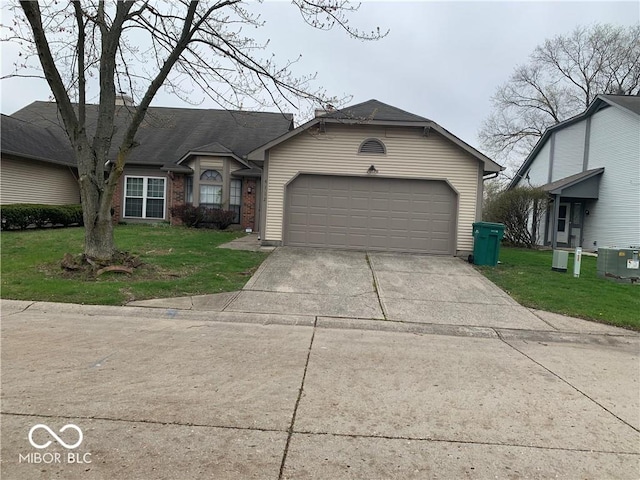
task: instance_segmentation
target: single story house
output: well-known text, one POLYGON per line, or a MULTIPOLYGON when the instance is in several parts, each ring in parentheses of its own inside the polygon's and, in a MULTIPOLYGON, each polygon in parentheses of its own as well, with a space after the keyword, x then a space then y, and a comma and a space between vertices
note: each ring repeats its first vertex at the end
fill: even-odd
POLYGON ((600 247, 612 246, 625 247, 640 245, 640 96, 599 95, 582 114, 548 128, 526 159, 508 188, 525 185, 540 187, 548 193, 552 202, 542 222, 537 244, 565 247, 582 247, 588 250, 596 250, 600 247))
MULTIPOLYGON (((116 219, 131 221, 177 220, 170 215, 171 207, 188 204, 227 208, 235 211, 237 224, 261 233, 263 244, 465 255, 473 249, 472 223, 480 219, 484 176, 497 174, 502 167, 434 122, 375 100, 338 110, 318 111, 315 118, 294 129, 291 114, 152 107, 136 137, 137 144, 130 154, 114 204, 116 219)), ((54 102, 36 102, 13 114, 12 118, 32 124, 64 139, 54 102)), ((130 113, 127 102, 117 108, 116 123, 125 121, 130 113)), ((96 109, 88 110, 89 126, 95 121, 96 109)))
MULTIPOLYGON (((131 151, 114 200, 114 217, 115 221, 139 222, 178 221, 171 213, 171 207, 188 203, 236 211, 235 224, 258 231, 260 182, 260 170, 245 158, 248 152, 293 128, 293 117, 289 114, 262 112, 249 112, 203 109, 150 107, 135 137, 136 145, 131 151)), ((12 114, 11 119, 33 127, 32 136, 40 135, 55 137, 64 145, 69 145, 55 102, 35 102, 12 114)), ((132 110, 125 97, 121 97, 114 120, 116 127, 110 156, 114 158, 132 110)), ((33 183, 25 186, 23 198, 12 197, 10 203, 56 203, 51 201, 31 201, 31 196, 27 191, 42 187, 33 183)), ((88 104, 86 113, 88 130, 95 128, 97 120, 97 106, 88 104)), ((4 171, 5 121, 3 116, 2 154, 4 171)), ((2 187, 13 182, 13 175, 4 175, 2 187)), ((65 160, 75 165, 70 146, 65 160)), ((22 157, 23 165, 32 164, 29 158, 22 157)), ((15 142, 37 142, 23 137, 15 142)), ((79 195, 75 201, 66 203, 79 203, 79 195)))

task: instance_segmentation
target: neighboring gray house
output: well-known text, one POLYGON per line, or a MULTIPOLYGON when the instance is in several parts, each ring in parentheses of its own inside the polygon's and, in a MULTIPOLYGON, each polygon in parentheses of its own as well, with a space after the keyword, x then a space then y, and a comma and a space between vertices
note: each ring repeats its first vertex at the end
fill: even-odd
POLYGON ((626 247, 640 245, 640 96, 599 95, 583 113, 547 129, 519 170, 508 188, 525 185, 540 186, 550 194, 551 205, 542 221, 538 244, 567 247, 580 246, 587 250, 595 250, 599 247, 612 246, 626 247))

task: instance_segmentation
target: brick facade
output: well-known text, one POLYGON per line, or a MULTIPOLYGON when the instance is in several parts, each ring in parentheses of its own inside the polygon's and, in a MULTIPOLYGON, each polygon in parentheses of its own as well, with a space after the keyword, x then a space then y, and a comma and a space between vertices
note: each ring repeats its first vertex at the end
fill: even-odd
POLYGON ((112 213, 113 211, 112 220, 115 225, 116 224, 121 221, 122 211, 123 194, 124 174, 119 180, 117 185, 115 191, 112 201, 112 213))
MULTIPOLYGON (((166 208, 167 210, 166 215, 171 225, 183 225, 182 219, 171 214, 172 207, 186 204, 185 189, 186 179, 185 175, 170 173, 167 179, 166 208)), ((242 184, 242 200, 240 226, 244 229, 250 228, 255 231, 256 211, 256 189, 258 179, 252 178, 244 178, 242 184)), ((112 204, 113 210, 113 222, 118 223, 122 218, 123 187, 124 183, 124 175, 119 182, 114 195, 112 204)))
POLYGON ((244 178, 242 185, 242 196, 241 219, 241 227, 244 229, 250 228, 255 231, 256 200, 256 192, 257 180, 254 178, 244 178))
POLYGON ((186 205, 185 192, 185 175, 170 173, 169 178, 167 197, 167 206, 168 212, 167 212, 171 225, 182 225, 182 219, 178 217, 174 217, 171 213, 171 208, 175 206, 186 205))

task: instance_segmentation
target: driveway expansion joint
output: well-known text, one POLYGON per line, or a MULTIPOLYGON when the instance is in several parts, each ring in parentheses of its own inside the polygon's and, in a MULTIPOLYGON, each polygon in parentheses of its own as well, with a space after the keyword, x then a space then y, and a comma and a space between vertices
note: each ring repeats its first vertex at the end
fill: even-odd
POLYGON ((555 327, 550 323, 543 318, 535 312, 535 309, 529 308, 527 308, 531 313, 554 330, 556 331, 560 330, 559 329, 555 327))

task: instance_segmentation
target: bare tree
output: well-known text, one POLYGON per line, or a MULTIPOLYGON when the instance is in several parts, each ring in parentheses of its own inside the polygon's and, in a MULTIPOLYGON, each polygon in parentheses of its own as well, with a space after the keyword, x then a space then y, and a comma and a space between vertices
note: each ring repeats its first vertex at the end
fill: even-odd
MULTIPOLYGON (((280 106, 302 99, 321 103, 332 102, 323 91, 312 89, 313 76, 295 77, 290 69, 297 60, 277 64, 272 56, 264 55, 266 46, 245 35, 244 30, 263 26, 255 6, 236 0, 188 1, 129 1, 107 2, 95 0, 50 2, 20 1, 14 24, 6 26, 8 39, 21 43, 26 58, 37 55, 37 66, 51 88, 65 129, 76 156, 85 229, 85 256, 93 260, 108 262, 116 251, 110 210, 115 191, 131 149, 135 147, 135 136, 155 95, 162 86, 189 102, 194 89, 199 89, 224 108, 241 108, 247 99, 258 105, 280 106), (118 145, 112 145, 115 131, 116 93, 125 90, 136 97, 135 106, 130 107, 127 125, 118 145), (89 131, 86 120, 87 98, 98 99, 97 125, 89 131)), ((293 0, 293 7, 298 9, 304 21, 315 28, 325 30, 337 27, 356 39, 375 40, 387 35, 378 29, 363 33, 349 24, 349 16, 360 8, 344 0, 293 0)))
POLYGON ((560 36, 547 40, 533 51, 528 63, 516 67, 509 80, 498 88, 492 99, 493 108, 491 114, 484 122, 479 133, 481 145, 487 152, 513 169, 519 165, 548 127, 583 112, 598 94, 623 94, 632 95, 640 93, 640 24, 627 28, 609 25, 595 25, 591 27, 579 27, 567 36, 560 36))

